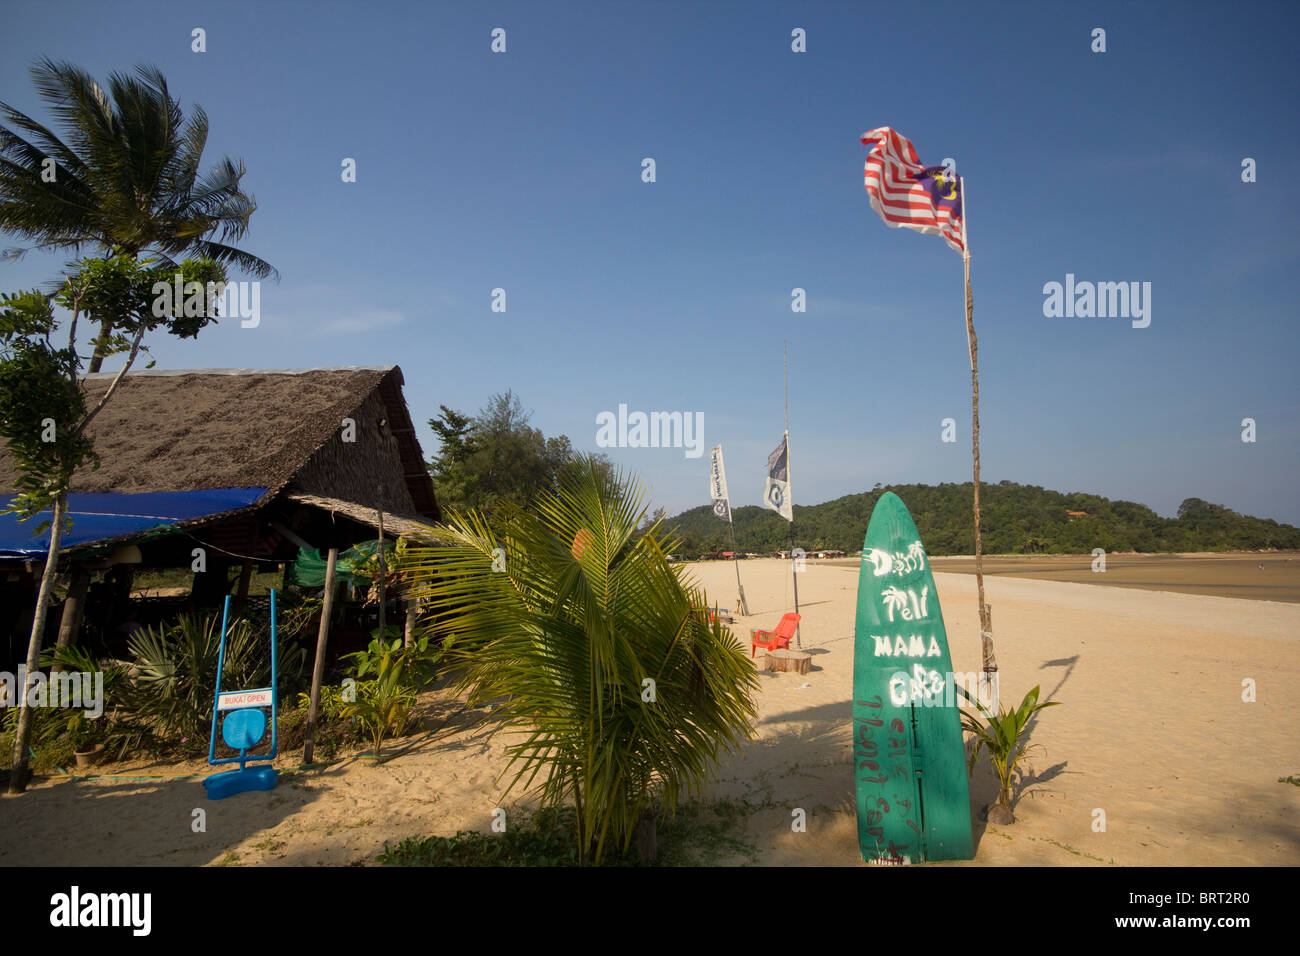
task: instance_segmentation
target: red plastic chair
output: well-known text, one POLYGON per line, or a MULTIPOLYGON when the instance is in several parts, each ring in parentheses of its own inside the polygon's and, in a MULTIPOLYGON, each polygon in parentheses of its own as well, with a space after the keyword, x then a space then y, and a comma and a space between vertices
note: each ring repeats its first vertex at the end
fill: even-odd
POLYGON ((788 648, 790 642, 801 619, 801 615, 794 613, 786 613, 774 630, 755 630, 752 634, 751 659, 755 656, 757 647, 763 647, 768 650, 775 650, 784 647, 788 648))

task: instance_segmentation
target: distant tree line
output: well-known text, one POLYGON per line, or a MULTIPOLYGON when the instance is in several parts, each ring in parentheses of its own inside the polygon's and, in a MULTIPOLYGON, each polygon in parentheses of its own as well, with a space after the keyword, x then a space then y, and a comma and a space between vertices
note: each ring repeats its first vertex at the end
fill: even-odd
MULTIPOLYGON (((1181 503, 1176 518, 1163 518, 1144 505, 1081 493, 1067 494, 1005 481, 982 485, 982 529, 985 553, 1088 553, 1099 547, 1106 551, 1177 552, 1277 549, 1300 549, 1300 529, 1271 520, 1246 516, 1194 497, 1181 503)), ((861 549, 869 517, 878 497, 888 490, 898 494, 913 515, 928 552, 935 555, 973 554, 974 536, 970 507, 972 485, 962 484, 876 486, 871 492, 845 496, 822 504, 794 507, 796 544, 808 551, 831 549, 853 552, 861 549)), ((790 548, 789 525, 777 513, 754 505, 733 509, 737 547, 744 552, 771 553, 790 548)), ((729 528, 704 504, 665 521, 682 537, 681 553, 690 558, 730 549, 729 528)))
MULTIPOLYGON (((562 478, 578 461, 567 435, 548 437, 529 424, 531 415, 525 411, 518 397, 509 391, 491 396, 476 417, 440 405, 440 415, 428 422, 440 441, 439 451, 429 464, 439 507, 444 511, 478 511, 489 517, 500 515, 512 508, 526 508, 540 490, 557 491, 562 478)), ((607 470, 612 467, 604 455, 589 456, 607 470)))
MULTIPOLYGON (((1300 548, 1300 529, 1271 520, 1246 516, 1195 497, 1184 500, 1174 518, 1163 518, 1144 505, 1081 493, 1062 493, 1007 481, 982 486, 984 548, 986 553, 1088 553, 1097 547, 1109 552, 1185 552, 1300 548)), ((541 489, 555 491, 577 457, 566 435, 547 437, 534 426, 516 394, 493 394, 475 417, 440 405, 440 415, 428 422, 442 444, 429 465, 440 507, 449 511, 479 510, 490 517, 510 508, 526 508, 541 489)), ((973 554, 974 538, 970 507, 972 484, 961 484, 876 486, 873 490, 810 506, 794 506, 797 545, 809 551, 830 549, 854 552, 861 548, 871 511, 880 495, 889 490, 899 495, 912 513, 929 554, 973 554)), ((682 540, 673 549, 690 558, 731 549, 729 529, 706 504, 668 519, 660 508, 648 513, 639 530, 642 534, 655 520, 664 519, 660 537, 673 533, 682 540)), ((746 552, 771 553, 790 548, 789 526, 777 513, 754 505, 733 509, 737 548, 746 552)), ((613 469, 607 458, 595 456, 604 467, 613 469)))

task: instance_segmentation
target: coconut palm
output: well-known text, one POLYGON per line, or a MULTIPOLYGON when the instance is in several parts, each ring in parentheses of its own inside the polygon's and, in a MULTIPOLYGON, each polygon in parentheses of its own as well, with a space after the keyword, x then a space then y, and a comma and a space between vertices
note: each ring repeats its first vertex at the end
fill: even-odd
MULTIPOLYGON (((183 257, 206 258, 260 278, 276 275, 272 265, 228 243, 244 236, 257 203, 239 186, 246 168, 225 156, 200 179, 200 165, 208 133, 208 116, 197 104, 187 122, 158 68, 141 66, 133 74, 111 73, 107 93, 87 73, 71 65, 42 58, 31 70, 34 84, 63 129, 62 138, 46 126, 6 104, 0 102, 0 229, 35 243, 36 248, 78 250, 84 245, 123 250, 132 257, 147 255, 170 267, 183 257)), ((88 371, 97 372, 110 349, 114 318, 104 317, 88 371)), ((25 250, 8 250, 11 257, 25 250)))
MULTIPOLYGON (((244 235, 257 203, 239 187, 245 168, 225 157, 202 179, 199 168, 208 133, 207 115, 197 105, 188 123, 157 68, 138 67, 135 76, 113 73, 106 92, 87 74, 69 64, 42 59, 31 70, 37 90, 63 128, 63 139, 41 123, 0 102, 0 229, 35 242, 37 248, 78 250, 87 243, 111 253, 111 260, 82 262, 77 279, 63 285, 71 300, 59 302, 73 312, 65 363, 57 364, 55 379, 67 375, 66 394, 77 392, 81 361, 75 346, 76 317, 88 303, 73 286, 104 286, 105 300, 130 298, 130 272, 161 265, 182 274, 198 259, 224 279, 227 264, 262 278, 275 273, 268 263, 227 243, 244 235), (103 285, 113 270, 120 271, 123 283, 103 285)), ((129 353, 121 371, 96 408, 68 422, 76 439, 120 383, 142 348, 142 336, 159 323, 125 307, 86 310, 100 326, 87 371, 98 372, 105 356, 122 350, 129 353)), ((44 495, 52 506, 51 537, 28 648, 28 669, 35 669, 65 518, 69 479, 81 459, 62 457, 48 483, 29 503, 44 495)), ((16 794, 25 788, 32 713, 25 705, 21 710, 9 791, 16 794)), ((193 336, 207 319, 188 325, 173 314, 169 332, 193 336)), ((38 321, 53 321, 47 306, 38 321)))
POLYGON ((579 849, 585 861, 599 864, 609 845, 626 851, 638 829, 658 811, 670 815, 684 795, 700 795, 723 749, 735 749, 752 734, 756 674, 738 642, 723 625, 703 619, 706 596, 665 557, 679 542, 662 536, 658 524, 639 536, 643 493, 586 456, 570 469, 557 493, 542 492, 527 512, 517 510, 490 526, 480 514, 456 515, 438 531, 441 547, 408 552, 429 623, 451 643, 450 660, 464 668, 463 687, 475 703, 494 701, 501 728, 524 733, 510 748, 513 782, 535 790, 544 806, 574 804, 579 849))
POLYGON ((1000 707, 996 716, 980 702, 974 699, 962 688, 958 688, 961 694, 978 708, 979 716, 966 711, 961 712, 963 729, 973 734, 974 747, 970 752, 968 760, 968 773, 972 773, 981 749, 987 748, 991 766, 998 778, 999 790, 997 805, 1001 810, 995 822, 1006 823, 1014 822, 1012 808, 1011 789, 1017 765, 1029 746, 1024 737, 1027 726, 1037 712, 1051 706, 1057 706, 1061 702, 1038 702, 1040 687, 1036 686, 1026 694, 1018 708, 1009 711, 1000 707))
MULTIPOLYGON (((15 295, 0 295, 0 439, 5 439, 21 473, 15 482, 19 493, 3 510, 26 519, 50 508, 50 542, 38 589, 26 659, 27 673, 36 673, 63 535, 68 519, 68 497, 73 474, 97 458, 86 429, 112 397, 143 348, 143 335, 161 326, 176 335, 196 335, 210 319, 205 315, 185 316, 180 303, 173 303, 171 314, 156 314, 152 291, 161 270, 146 268, 135 258, 120 251, 108 259, 86 259, 55 293, 47 295, 35 290, 15 295), (93 408, 88 406, 80 377, 81 358, 77 350, 76 329, 83 315, 88 318, 107 316, 106 322, 132 334, 129 342, 121 335, 127 354, 122 367, 93 408), (57 327, 52 305, 55 301, 72 313, 66 348, 55 348, 51 338, 57 327), (49 443, 40 431, 48 421, 55 424, 54 441, 49 443)), ((33 724, 32 708, 23 696, 20 706, 9 784, 9 794, 23 793, 28 777, 28 750, 33 724)), ((201 285, 225 281, 224 267, 209 260, 186 260, 176 266, 183 279, 191 279, 201 285)))

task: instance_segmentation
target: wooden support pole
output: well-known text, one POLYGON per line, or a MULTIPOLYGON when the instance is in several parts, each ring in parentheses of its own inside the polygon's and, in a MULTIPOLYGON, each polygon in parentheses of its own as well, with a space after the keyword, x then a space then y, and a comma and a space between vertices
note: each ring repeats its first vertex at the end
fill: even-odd
POLYGON ((972 397, 973 509, 976 583, 981 635, 983 673, 988 674, 998 671, 994 650, 990 608, 985 599, 982 558, 980 448, 978 351, 977 337, 973 325, 973 299, 970 280, 970 248, 968 238, 965 198, 966 190, 963 176, 960 183, 961 198, 966 327, 971 371, 972 397))
POLYGON ((404 647, 409 647, 413 644, 418 620, 420 602, 418 598, 412 595, 406 599, 405 610, 404 647))
POLYGON ((330 547, 328 554, 324 596, 310 694, 309 710, 305 738, 304 763, 308 764, 312 763, 321 688, 333 606, 338 547, 330 547))
MULTIPOLYGON (((85 602, 91 577, 90 571, 82 564, 73 564, 71 571, 71 578, 68 594, 63 606, 56 646, 57 652, 76 645, 84 615, 85 602)), ((55 672, 59 669, 57 663, 51 669, 55 672)))
POLYGON ((248 596, 250 588, 253 568, 253 562, 249 559, 244 559, 241 568, 238 584, 235 605, 237 614, 242 614, 247 605, 248 596))
POLYGON ((385 632, 386 624, 386 562, 384 550, 384 536, 382 490, 382 485, 379 492, 380 496, 377 525, 378 533, 378 600, 379 604, 378 617, 379 637, 381 641, 385 641, 387 636, 385 632))

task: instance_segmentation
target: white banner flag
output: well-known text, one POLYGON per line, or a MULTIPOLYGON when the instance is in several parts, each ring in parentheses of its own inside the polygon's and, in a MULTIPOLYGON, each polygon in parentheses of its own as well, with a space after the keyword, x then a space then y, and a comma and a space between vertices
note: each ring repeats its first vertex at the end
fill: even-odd
POLYGON ((716 516, 724 520, 731 521, 728 493, 726 483, 721 445, 713 447, 711 453, 710 482, 710 493, 713 511, 716 516))
POLYGON ((783 440, 776 450, 769 456, 768 471, 763 501, 763 506, 776 511, 789 522, 793 520, 790 486, 788 471, 788 450, 787 446, 788 436, 783 436, 783 440))

